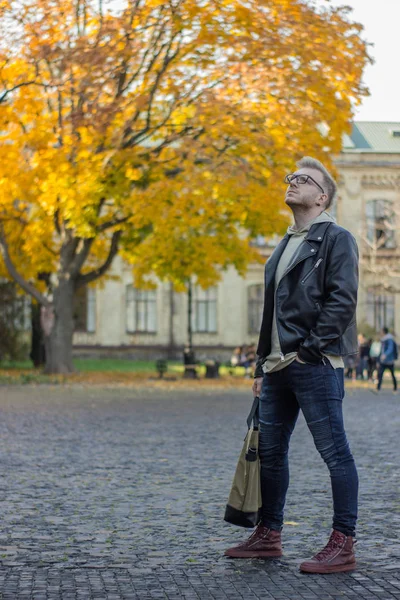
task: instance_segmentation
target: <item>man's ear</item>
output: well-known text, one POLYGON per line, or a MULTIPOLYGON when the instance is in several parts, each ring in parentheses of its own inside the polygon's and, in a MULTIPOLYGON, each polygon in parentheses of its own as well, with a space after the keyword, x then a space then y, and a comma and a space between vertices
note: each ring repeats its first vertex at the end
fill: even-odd
POLYGON ((316 206, 320 206, 327 203, 328 199, 328 195, 326 194, 321 194, 320 198, 319 199, 316 204, 318 205, 316 206))

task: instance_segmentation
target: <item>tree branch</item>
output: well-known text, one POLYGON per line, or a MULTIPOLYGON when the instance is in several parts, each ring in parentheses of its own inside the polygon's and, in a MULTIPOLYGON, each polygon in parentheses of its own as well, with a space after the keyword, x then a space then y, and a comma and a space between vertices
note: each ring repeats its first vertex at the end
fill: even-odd
POLYGON ((60 211, 59 208, 57 208, 53 215, 54 225, 58 235, 61 235, 61 228, 59 219, 60 215, 60 211))
POLYGON ((170 63, 178 56, 180 49, 180 41, 178 42, 177 47, 174 52, 170 54, 173 44, 179 33, 175 33, 171 38, 169 42, 162 45, 160 51, 166 49, 166 52, 160 68, 156 74, 154 81, 149 92, 149 97, 145 122, 141 130, 135 134, 131 135, 132 132, 129 127, 124 133, 122 147, 124 149, 132 147, 138 139, 152 130, 151 123, 153 102, 155 95, 158 90, 161 80, 168 68, 170 63))
POLYGON ((110 266, 118 251, 119 245, 119 240, 121 236, 122 232, 121 231, 117 231, 113 233, 110 246, 109 253, 104 263, 98 268, 91 271, 84 275, 78 275, 75 285, 76 289, 86 285, 99 278, 106 273, 110 266))
POLYGON ((126 222, 130 217, 131 216, 127 216, 125 217, 112 219, 112 220, 102 223, 97 229, 98 232, 102 232, 115 226, 126 222))
POLYGON ((72 261, 68 270, 72 277, 76 277, 79 273, 89 254, 92 245, 94 241, 94 238, 87 238, 80 241, 82 246, 79 252, 77 253, 72 261))
POLYGON ((5 100, 8 95, 17 89, 27 86, 32 85, 38 86, 43 88, 47 90, 48 88, 56 86, 54 86, 32 80, 33 81, 24 82, 16 85, 9 89, 4 91, 2 95, 0 95, 0 104, 5 100))
POLYGON ((10 275, 15 282, 27 293, 37 300, 39 304, 48 307, 52 305, 47 298, 29 282, 25 280, 23 276, 19 274, 14 265, 11 259, 9 254, 8 247, 3 229, 3 228, 0 224, 0 249, 7 269, 10 275))
POLYGON ((0 97, 0 103, 1 103, 5 100, 8 95, 17 89, 21 87, 30 85, 35 83, 35 81, 28 81, 30 82, 25 82, 18 84, 7 90, 3 92, 3 93, 0 97))

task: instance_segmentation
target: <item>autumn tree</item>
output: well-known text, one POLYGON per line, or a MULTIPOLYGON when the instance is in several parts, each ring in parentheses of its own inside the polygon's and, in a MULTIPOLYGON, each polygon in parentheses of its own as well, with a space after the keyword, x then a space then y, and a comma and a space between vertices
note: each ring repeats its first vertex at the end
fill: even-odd
POLYGON ((247 239, 259 232, 267 235, 285 226, 281 202, 283 176, 297 157, 307 153, 324 159, 340 150, 342 134, 352 115, 352 106, 365 92, 360 79, 367 56, 360 25, 352 23, 346 8, 317 8, 304 0, 134 0, 104 3, 85 0, 0 0, 0 242, 3 258, 1 273, 13 279, 42 305, 48 373, 72 371, 73 299, 76 290, 106 275, 118 251, 135 265, 139 278, 149 272, 181 282, 190 273, 204 283, 215 277, 219 267, 234 264, 241 270, 253 256, 247 239))

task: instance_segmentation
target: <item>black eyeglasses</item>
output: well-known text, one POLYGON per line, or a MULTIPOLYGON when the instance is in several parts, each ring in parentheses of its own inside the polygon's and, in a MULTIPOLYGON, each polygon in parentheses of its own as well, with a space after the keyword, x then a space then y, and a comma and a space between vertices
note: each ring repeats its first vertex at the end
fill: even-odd
POLYGON ((290 185, 294 180, 299 184, 304 184, 308 182, 308 180, 310 180, 323 192, 321 193, 325 193, 323 189, 311 176, 304 174, 289 174, 285 176, 284 182, 290 185))

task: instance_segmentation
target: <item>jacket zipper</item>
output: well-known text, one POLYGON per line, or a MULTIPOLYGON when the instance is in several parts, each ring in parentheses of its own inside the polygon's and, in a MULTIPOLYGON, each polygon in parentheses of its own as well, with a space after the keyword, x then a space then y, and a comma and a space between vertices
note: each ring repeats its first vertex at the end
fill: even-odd
MULTIPOLYGON (((275 303, 276 319, 276 323, 278 334, 278 336, 281 348, 282 350, 282 343, 279 328, 277 314, 278 316, 277 305, 277 293, 280 283, 280 281, 275 291, 275 303)), ((321 257, 315 264, 311 271, 309 272, 301 282, 303 284, 306 279, 313 273, 315 269, 317 269, 323 260, 321 257)), ((283 353, 281 350, 280 354, 280 358, 281 362, 284 362, 285 358, 283 353)), ((292 269, 297 264, 302 261, 298 261, 295 265, 292 266, 292 269)), ((285 272, 281 279, 282 282, 283 276, 287 274, 285 272)))
MULTIPOLYGON (((278 324, 277 313, 277 292, 280 284, 284 276, 285 276, 298 264, 304 260, 309 257, 304 257, 296 262, 285 272, 284 272, 278 285, 275 291, 275 303, 276 319, 276 323, 280 345, 280 346, 282 350, 282 343, 278 324)), ((284 362, 285 358, 283 353, 281 350, 280 354, 280 358, 281 362, 284 362)))
MULTIPOLYGON (((294 264, 290 265, 287 269, 283 274, 281 279, 287 275, 290 272, 300 263, 308 258, 313 255, 309 254, 311 255, 305 256, 297 260, 294 264)), ((308 240, 303 240, 306 241, 308 240)))
POLYGON ((319 266, 323 260, 321 257, 315 264, 311 270, 305 276, 301 281, 301 284, 305 284, 304 283, 313 273, 319 266))
POLYGON ((276 324, 278 335, 281 350, 280 354, 280 358, 281 362, 284 362, 285 358, 283 353, 282 350, 282 343, 280 334, 279 330, 278 321, 277 300, 277 293, 280 283, 280 281, 275 291, 275 306, 276 320, 276 324))

